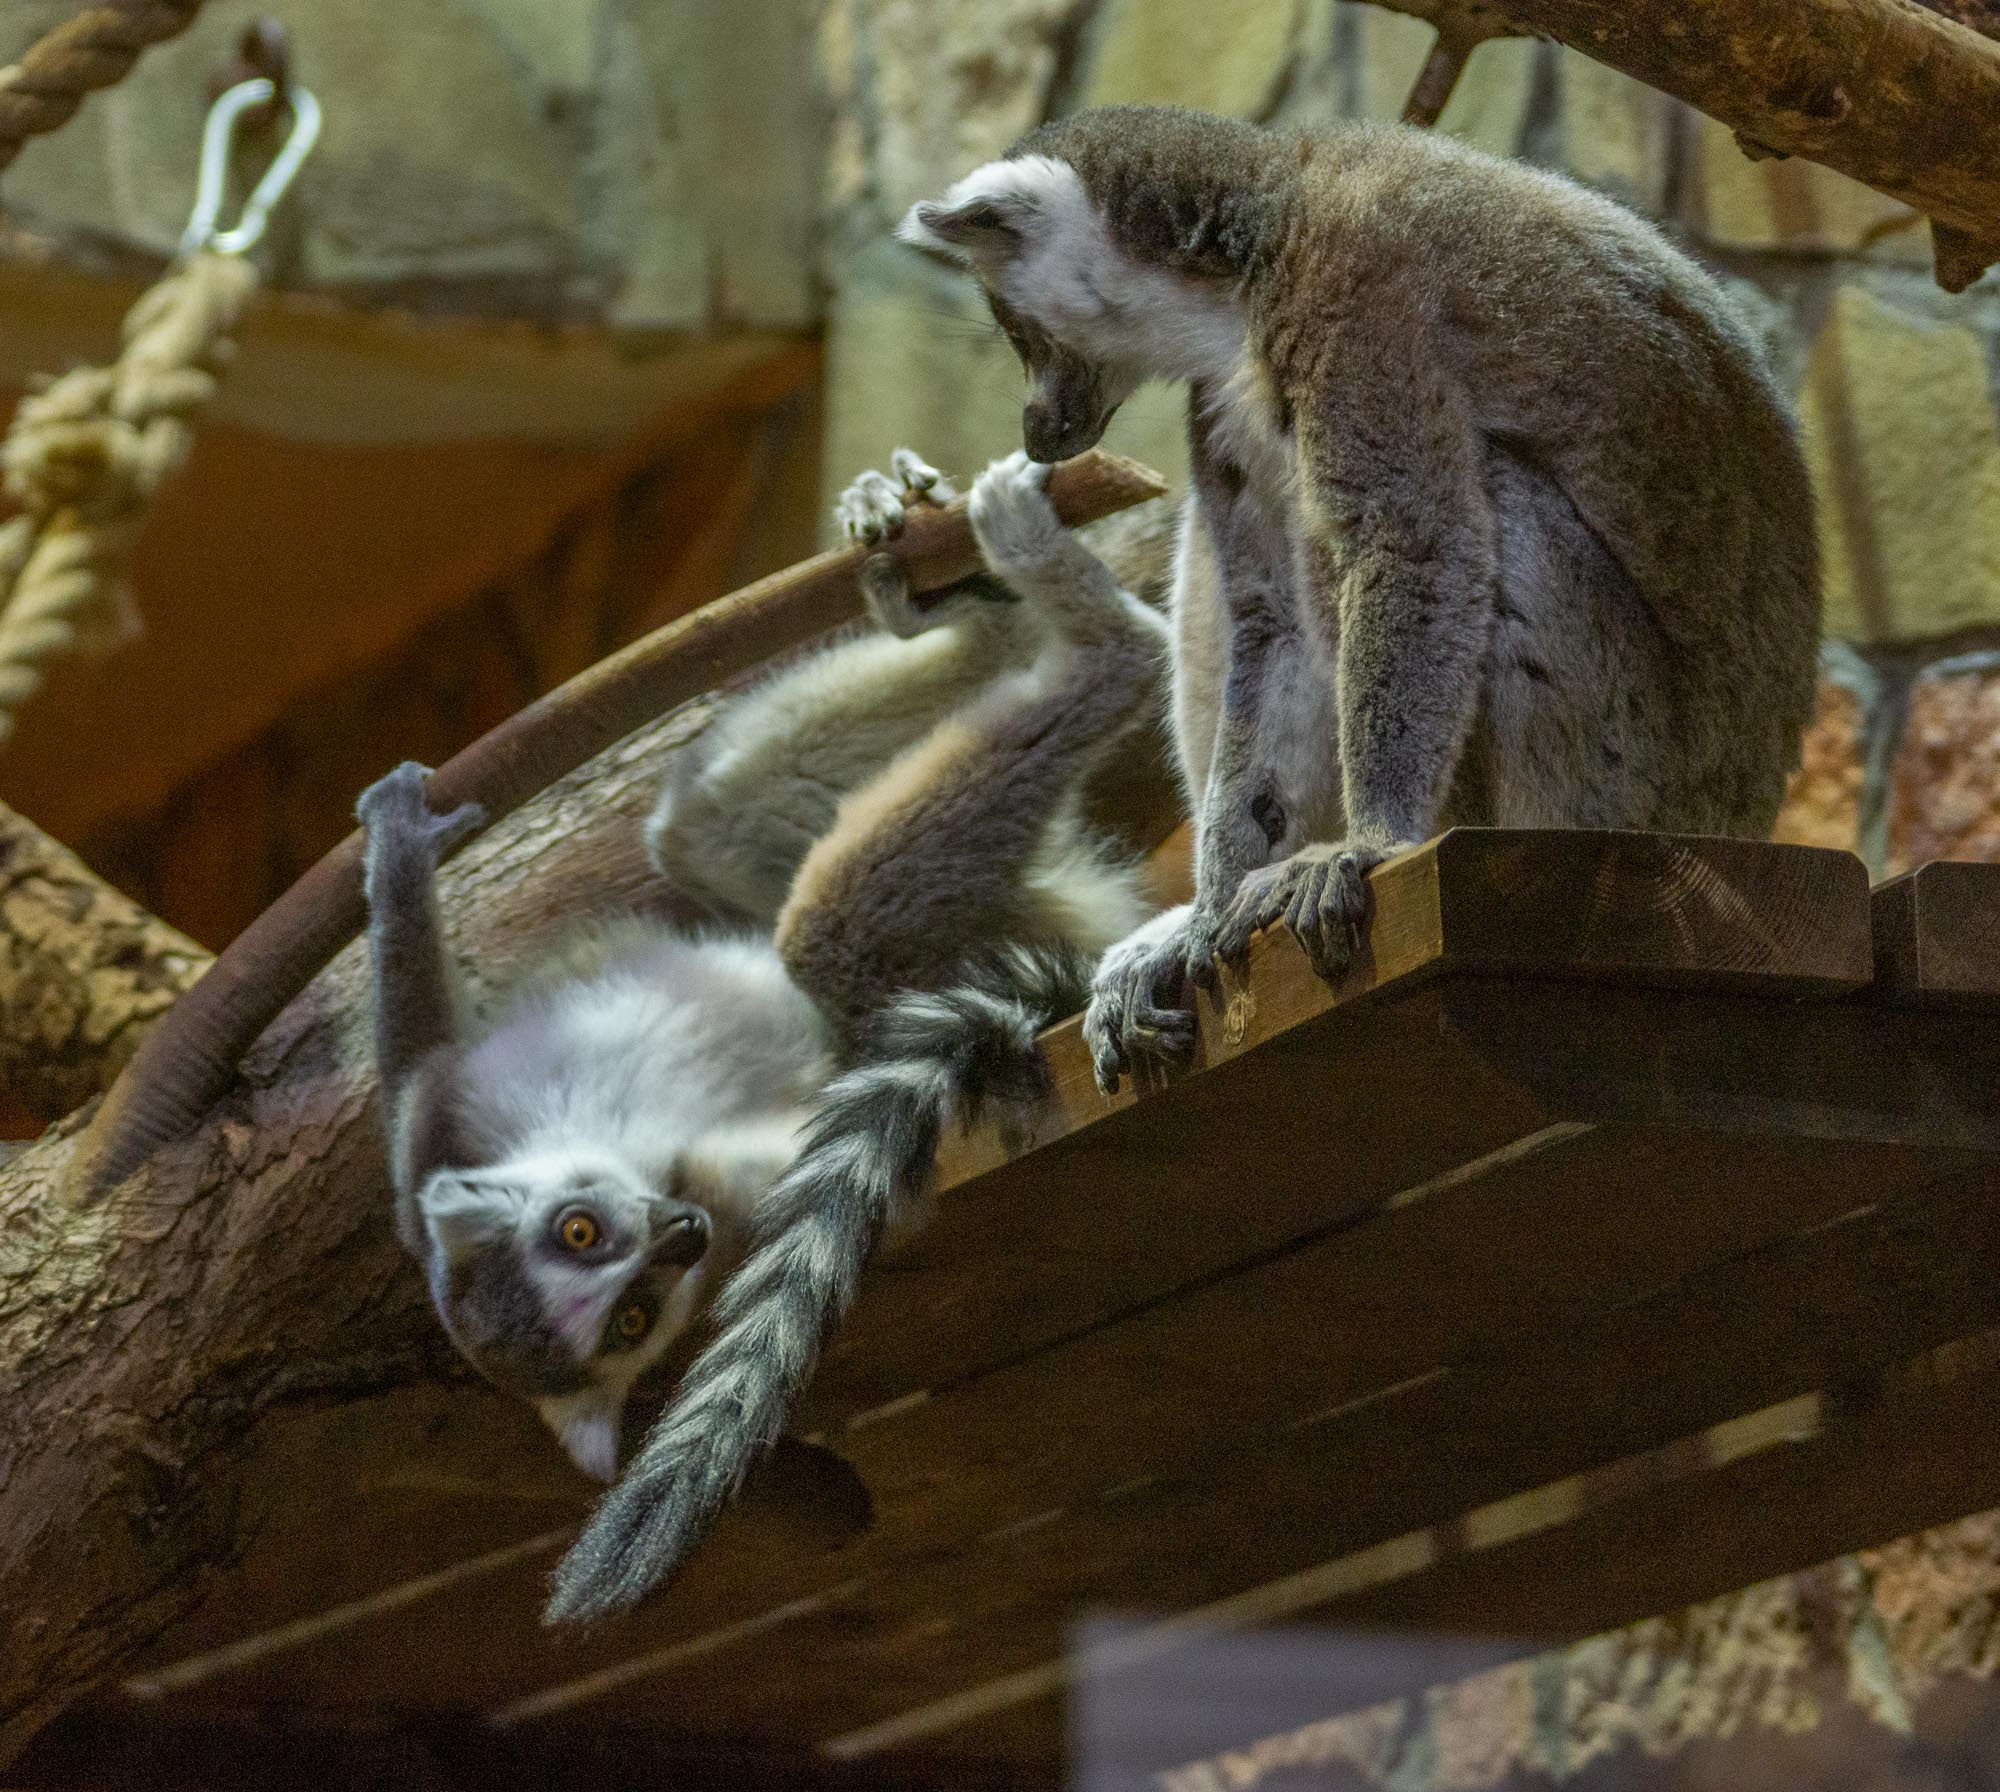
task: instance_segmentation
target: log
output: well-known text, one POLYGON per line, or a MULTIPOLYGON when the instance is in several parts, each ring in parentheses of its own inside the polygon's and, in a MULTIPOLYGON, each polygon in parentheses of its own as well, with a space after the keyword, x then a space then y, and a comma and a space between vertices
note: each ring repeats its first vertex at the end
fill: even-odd
MULTIPOLYGON (((245 1494, 274 1421, 286 1414, 462 1376, 430 1309, 420 1276, 393 1240, 366 1039, 365 954, 349 949, 269 1029, 224 1099, 193 1134, 165 1148, 108 1198, 84 1199, 85 1116, 75 1116, 0 1168, 0 1361, 10 1365, 9 1398, 0 1404, 0 1764, 42 1722, 196 1604, 216 1570, 241 1554, 265 1507, 245 1494)), ((499 823, 443 871, 440 897, 458 946, 474 963, 502 959, 587 902, 634 903, 649 885, 639 832, 655 794, 662 756, 699 727, 698 712, 648 726, 499 823)), ((433 1481, 450 1468, 413 1428, 358 1438, 334 1458, 343 1473, 433 1481)), ((547 1440, 535 1475, 547 1497, 547 1440)), ((533 1459, 533 1423, 515 1429, 533 1459)))
POLYGON ((207 969, 210 954, 97 878, 80 859, 12 810, 0 804, 0 1079, 17 1106, 42 1125, 56 1121, 108 1087, 130 1059, 146 1032, 207 969))
MULTIPOLYGON (((1708 113, 1766 152, 1802 155, 1916 207, 1938 229, 1938 277, 1947 290, 1959 291, 2000 255, 2000 42, 1908 0, 1556 0, 1500 0, 1491 8, 1514 31, 1549 37, 1708 113)), ((1442 41, 1463 16, 1462 0, 1377 0, 1384 6, 1438 23, 1442 41)))

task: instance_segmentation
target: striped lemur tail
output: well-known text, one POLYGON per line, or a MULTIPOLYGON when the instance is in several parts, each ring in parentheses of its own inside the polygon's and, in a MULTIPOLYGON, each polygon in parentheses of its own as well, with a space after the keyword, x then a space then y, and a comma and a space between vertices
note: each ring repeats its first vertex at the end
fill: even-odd
POLYGON ((1025 1106, 1046 1093, 1046 1070, 1035 1044, 1040 1030, 1079 1007, 1088 989, 1093 959, 1082 951, 1016 948, 998 955, 947 989, 899 996, 874 1020, 856 1066, 832 1083, 798 1157, 759 1206, 756 1246, 716 1302, 718 1333, 689 1369, 674 1404, 557 1572, 547 1622, 596 1618, 635 1604, 670 1576, 709 1529, 760 1455, 776 1440, 827 1339, 851 1304, 861 1273, 879 1237, 923 1198, 940 1137, 949 1120, 970 1124, 986 1105, 1025 1106))

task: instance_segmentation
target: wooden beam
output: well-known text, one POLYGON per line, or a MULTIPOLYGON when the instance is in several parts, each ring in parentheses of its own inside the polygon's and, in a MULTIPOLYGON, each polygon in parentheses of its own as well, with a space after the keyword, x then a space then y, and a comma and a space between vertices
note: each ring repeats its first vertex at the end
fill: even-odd
POLYGON ((1875 982, 1886 997, 1934 1004, 1989 1009, 2000 1006, 2000 865, 1939 860, 1878 886, 1871 895, 1871 910, 1875 944, 1875 982))
MULTIPOLYGON (((1886 1071, 1872 1013, 1824 996, 1866 976, 1865 876, 1846 855, 1720 842, 1467 833, 1378 872, 1375 950, 1340 992, 1319 985, 1287 937, 1259 941, 1243 983, 1202 1019, 1210 1067, 1144 1099, 1095 1097, 1073 1026, 1047 1042, 1068 1107, 1065 1136, 970 1181, 977 1145, 918 1250, 876 1275, 813 1403, 830 1443, 862 1472, 877 1514, 872 1536, 835 1557, 760 1549, 748 1521, 727 1526, 668 1599, 593 1636, 552 1640, 536 1626, 541 1563, 453 1589, 449 1659, 415 1613, 260 1663, 234 1682, 236 1696, 353 1698, 352 1667, 424 1682, 440 1705, 532 1693, 517 1721, 543 1722, 671 1680, 676 1723, 783 1730, 801 1744, 867 1726, 1059 1656, 1065 1614, 1092 1597, 1198 1603, 1334 1544, 1394 1534, 1728 1414, 1746 1384, 1709 1375, 1673 1381, 1673 1400, 1641 1400, 1671 1361, 1645 1357, 1592 1410, 1635 1413, 1623 1433, 1548 1423, 1547 1378, 1465 1384, 1465 1364, 1560 1350, 1564 1335, 1709 1267, 1810 1234, 1963 1156, 1912 1149, 1901 1135, 1940 1130, 1964 1152, 2000 1148, 2000 1120, 1960 1117, 1922 1063, 1886 1071), (1496 1412, 1479 1449, 1441 1463, 1438 1400, 1471 1384, 1496 1412), (782 1706, 744 1674, 749 1657, 784 1665, 782 1706), (1809 1101, 1790 1078, 1800 1058, 1828 1067, 1809 1101), (1388 1426, 1388 1442, 1353 1458, 1355 1424, 1388 1426), (1584 1069, 1549 1068, 1552 1034, 1584 1069)), ((1991 1087, 1977 1053, 1962 1063, 1967 1085, 1991 1087)))
MULTIPOLYGON (((1959 291, 2000 253, 2000 44, 1951 18, 1903 0, 1548 0, 1501 0, 1493 9, 1515 30, 1550 37, 1710 114, 1765 151, 1806 156, 1900 199, 1945 228, 1937 269, 1942 284, 1959 291)), ((1394 9, 1446 25, 1462 11, 1462 0, 1379 0, 1394 9)))

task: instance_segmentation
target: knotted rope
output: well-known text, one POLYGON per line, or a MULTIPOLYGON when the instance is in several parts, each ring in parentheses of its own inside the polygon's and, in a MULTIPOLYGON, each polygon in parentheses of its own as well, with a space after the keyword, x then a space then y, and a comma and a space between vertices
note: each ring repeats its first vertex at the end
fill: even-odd
POLYGON ((122 79, 145 48, 185 31, 199 10, 203 0, 100 0, 33 43, 17 65, 0 70, 0 171, 9 166, 28 138, 55 130, 73 116, 88 93, 108 87, 122 79))
POLYGON ((21 401, 0 451, 0 475, 23 511, 0 528, 0 744, 10 738, 19 709, 42 683, 46 661, 68 650, 114 646, 135 634, 139 622, 125 577, 126 563, 155 489, 187 456, 195 420, 213 397, 220 367, 232 349, 230 333, 258 282, 257 270, 245 256, 201 252, 164 278, 135 304, 122 325, 124 348, 114 365, 75 369, 21 401))

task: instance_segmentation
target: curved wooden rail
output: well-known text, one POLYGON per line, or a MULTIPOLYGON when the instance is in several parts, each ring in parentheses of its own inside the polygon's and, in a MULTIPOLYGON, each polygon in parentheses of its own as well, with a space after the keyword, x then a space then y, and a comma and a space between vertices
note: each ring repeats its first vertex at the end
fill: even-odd
MULTIPOLYGON (((977 552, 962 501, 914 512, 903 535, 885 550, 854 548, 824 553, 730 594, 632 644, 534 702, 437 769, 429 784, 438 807, 477 801, 490 824, 647 721, 860 614, 856 572, 871 552, 888 550, 902 562, 918 592, 952 583, 978 568, 977 552)), ((157 1148, 189 1132, 227 1087, 242 1054, 277 1014, 365 923, 358 830, 320 860, 230 945, 149 1036, 91 1123, 89 1188, 99 1192, 126 1177, 157 1148)), ((1160 476, 1125 458, 1095 450, 1054 469, 1049 492, 1064 523, 1079 526, 1164 493, 1160 476)))

